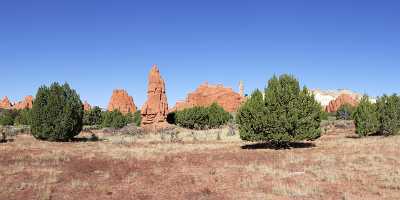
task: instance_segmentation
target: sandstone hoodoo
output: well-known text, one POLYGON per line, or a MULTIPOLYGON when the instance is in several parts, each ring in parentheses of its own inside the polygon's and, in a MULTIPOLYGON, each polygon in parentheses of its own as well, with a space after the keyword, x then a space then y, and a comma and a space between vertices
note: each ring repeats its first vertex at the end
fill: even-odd
POLYGON ((84 111, 88 111, 91 110, 92 107, 91 106, 86 100, 83 105, 84 109, 84 111))
MULTIPOLYGON (((222 85, 210 85, 207 83, 203 83, 205 84, 200 85, 196 90, 188 95, 185 101, 177 102, 175 107, 171 111, 177 111, 196 106, 205 106, 203 107, 209 106, 213 103, 216 102, 228 112, 236 112, 241 105, 244 101, 244 96, 238 93, 234 92, 231 88, 227 88, 222 85)), ((242 83, 240 88, 243 88, 242 83)))
POLYGON ((148 85, 147 100, 141 109, 142 121, 141 125, 144 127, 150 127, 156 129, 160 128, 168 124, 167 123, 166 120, 168 112, 168 104, 166 94, 165 82, 161 76, 157 65, 153 65, 148 78, 148 85))
POLYGON ((16 103, 13 107, 13 109, 21 110, 24 109, 31 109, 33 105, 33 96, 27 96, 21 101, 16 103))
POLYGON ((115 90, 114 90, 109 103, 108 106, 108 111, 118 110, 119 111, 124 114, 133 113, 137 111, 137 108, 134 102, 132 97, 128 95, 128 94, 125 90, 119 89, 115 90))
POLYGON ((350 95, 348 94, 343 94, 336 98, 336 99, 331 101, 326 108, 326 112, 335 112, 343 105, 348 104, 352 106, 356 106, 358 105, 358 101, 350 95))
POLYGON ((11 109, 12 107, 12 105, 7 96, 5 96, 0 102, 0 108, 3 109, 11 109))

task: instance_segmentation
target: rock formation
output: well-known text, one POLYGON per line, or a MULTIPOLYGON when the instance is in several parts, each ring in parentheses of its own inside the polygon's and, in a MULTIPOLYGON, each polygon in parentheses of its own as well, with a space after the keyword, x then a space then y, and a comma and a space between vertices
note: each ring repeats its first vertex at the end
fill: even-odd
POLYGON ((33 96, 27 96, 21 101, 16 103, 13 107, 13 109, 21 110, 24 109, 31 109, 33 105, 33 96))
MULTIPOLYGON (((354 99, 358 101, 360 101, 363 95, 364 94, 357 93, 350 90, 341 89, 339 90, 325 90, 315 89, 310 91, 314 94, 316 100, 324 107, 328 106, 331 101, 336 99, 337 98, 341 95, 345 94, 349 95, 354 99)), ((376 103, 377 100, 375 98, 371 98, 370 96, 370 102, 372 103, 376 103)))
POLYGON ((236 112, 241 105, 244 101, 244 97, 239 94, 235 92, 230 88, 226 88, 222 85, 209 85, 208 83, 204 83, 197 88, 193 93, 189 93, 185 101, 177 102, 175 107, 170 111, 177 111, 196 106, 209 106, 215 102, 222 106, 226 111, 231 112, 236 112))
POLYGON ((243 81, 240 81, 239 84, 239 93, 241 97, 244 97, 245 96, 244 91, 244 86, 243 81))
POLYGON ((88 111, 91 110, 92 107, 91 106, 86 100, 83 105, 84 109, 84 111, 88 111))
POLYGON ((5 96, 0 102, 0 108, 3 109, 11 109, 12 107, 12 105, 7 96, 5 96))
POLYGON ((156 129, 161 128, 167 124, 166 120, 168 112, 168 104, 167 100, 166 93, 165 83, 161 76, 157 65, 153 65, 148 78, 148 85, 147 100, 143 106, 141 110, 142 120, 142 126, 146 128, 146 127, 150 127, 156 129))
POLYGON ((108 111, 118 110, 122 113, 124 114, 133 113, 137 111, 137 107, 135 105, 132 97, 128 95, 128 94, 125 90, 117 89, 118 90, 114 90, 108 105, 108 111))
POLYGON ((347 94, 343 94, 336 98, 336 99, 331 101, 326 108, 326 112, 335 112, 343 105, 348 104, 352 106, 357 106, 358 104, 358 103, 357 99, 353 98, 351 95, 347 94))

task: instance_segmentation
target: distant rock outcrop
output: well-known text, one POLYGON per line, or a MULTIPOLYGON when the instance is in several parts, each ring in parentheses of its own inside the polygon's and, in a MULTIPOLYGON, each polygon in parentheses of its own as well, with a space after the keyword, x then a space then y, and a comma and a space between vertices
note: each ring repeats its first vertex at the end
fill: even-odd
POLYGON ((86 101, 85 100, 83 105, 84 111, 87 111, 91 110, 92 106, 86 101))
POLYGON ((161 128, 167 125, 166 120, 168 112, 168 104, 166 94, 165 82, 161 76, 157 65, 153 65, 148 78, 148 83, 147 100, 143 106, 141 110, 142 120, 142 126, 146 128, 152 128, 156 129, 161 128))
MULTIPOLYGON (((171 111, 177 111, 196 106, 209 106, 213 103, 216 102, 228 112, 236 112, 241 105, 245 99, 241 94, 234 92, 231 88, 227 88, 222 85, 209 85, 208 83, 204 83, 197 88, 193 93, 189 93, 185 101, 177 102, 175 106, 171 111)), ((243 85, 241 84, 240 88, 243 88, 243 85)))
POLYGON ((348 104, 352 106, 357 106, 358 104, 358 100, 352 97, 351 95, 347 94, 343 94, 336 98, 336 99, 331 101, 326 108, 326 112, 335 112, 343 105, 348 104))
POLYGON ((27 96, 21 101, 16 103, 16 104, 11 108, 19 110, 26 109, 31 109, 33 105, 33 96, 27 96))
POLYGON ((118 90, 114 90, 108 105, 108 111, 118 110, 122 113, 124 114, 133 113, 137 111, 137 108, 132 97, 128 95, 128 94, 125 90, 117 89, 118 90))
POLYGON ((11 109, 12 107, 12 105, 7 96, 5 96, 0 102, 0 108, 3 109, 11 109))
MULTIPOLYGON (((358 101, 361 99, 362 95, 362 94, 357 93, 350 90, 341 89, 339 90, 325 90, 316 89, 311 91, 314 95, 316 100, 324 107, 328 106, 331 101, 334 100, 340 96, 344 94, 346 94, 350 96, 354 99, 358 101)), ((375 102, 377 100, 371 99, 371 102, 375 102)))

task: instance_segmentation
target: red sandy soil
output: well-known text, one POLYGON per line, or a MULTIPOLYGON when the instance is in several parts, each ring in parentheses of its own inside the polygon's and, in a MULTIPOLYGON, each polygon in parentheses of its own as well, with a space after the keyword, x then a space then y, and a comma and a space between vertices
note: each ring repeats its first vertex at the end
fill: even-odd
POLYGON ((131 136, 121 136, 105 137, 104 141, 90 142, 56 143, 38 141, 27 135, 17 136, 14 141, 0 144, 0 200, 22 199, 83 199, 87 200, 118 199, 279 199, 400 199, 400 137, 381 137, 353 138, 345 130, 344 133, 327 135, 309 145, 299 145, 295 149, 275 150, 265 145, 256 145, 242 148, 245 144, 236 136, 229 138, 225 135, 220 141, 213 137, 196 139, 184 138, 179 144, 153 138, 142 139, 131 136))

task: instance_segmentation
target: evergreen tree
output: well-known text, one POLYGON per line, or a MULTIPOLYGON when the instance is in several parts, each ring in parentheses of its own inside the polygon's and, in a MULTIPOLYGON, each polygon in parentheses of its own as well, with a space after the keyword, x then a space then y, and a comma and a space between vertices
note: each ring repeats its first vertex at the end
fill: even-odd
POLYGON ((356 133, 360 136, 365 136, 376 133, 379 129, 379 120, 376 105, 372 104, 369 100, 368 96, 364 95, 361 100, 358 106, 356 107, 352 117, 354 120, 356 127, 356 133))
POLYGON ((15 119, 15 125, 30 125, 31 120, 30 113, 30 109, 23 109, 18 112, 18 114, 15 119))
POLYGON ((389 96, 385 95, 378 99, 377 103, 377 107, 379 115, 380 127, 380 133, 384 135, 392 135, 399 134, 400 128, 400 97, 395 94, 391 95, 393 96, 389 96))
POLYGON ((95 107, 89 110, 84 112, 84 114, 83 121, 84 125, 89 125, 91 126, 96 125, 100 125, 102 122, 102 112, 100 107, 96 106, 95 107))
POLYGON ((232 117, 230 113, 225 111, 221 106, 216 103, 213 103, 212 105, 207 108, 208 112, 208 116, 209 120, 208 125, 210 128, 218 128, 227 123, 232 117))
POLYGON ((83 123, 83 106, 78 94, 66 83, 62 86, 57 83, 53 83, 50 87, 44 86, 40 87, 37 93, 31 112, 31 131, 33 136, 38 139, 54 141, 66 141, 71 139, 75 136, 79 134, 82 129, 83 123))
POLYGON ((102 127, 113 128, 121 128, 127 125, 130 121, 131 120, 129 116, 125 115, 123 115, 120 111, 116 110, 114 110, 110 112, 104 112, 102 116, 103 120, 102 121, 102 127))
POLYGON ((238 121, 241 139, 251 141, 269 141, 278 146, 287 146, 289 143, 304 140, 311 140, 320 137, 321 105, 315 100, 313 95, 305 88, 300 90, 300 85, 294 77, 287 75, 283 75, 278 78, 275 76, 268 82, 268 86, 265 90, 264 100, 260 91, 256 91, 251 97, 240 109, 238 115, 238 121))

